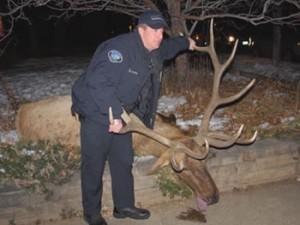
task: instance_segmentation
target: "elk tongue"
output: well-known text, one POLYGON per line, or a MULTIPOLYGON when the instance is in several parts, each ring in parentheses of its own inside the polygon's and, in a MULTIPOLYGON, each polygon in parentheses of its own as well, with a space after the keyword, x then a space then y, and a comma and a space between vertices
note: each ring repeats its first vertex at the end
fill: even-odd
POLYGON ((196 200, 197 206, 200 212, 204 212, 206 211, 208 207, 208 203, 201 198, 199 197, 197 197, 196 200))

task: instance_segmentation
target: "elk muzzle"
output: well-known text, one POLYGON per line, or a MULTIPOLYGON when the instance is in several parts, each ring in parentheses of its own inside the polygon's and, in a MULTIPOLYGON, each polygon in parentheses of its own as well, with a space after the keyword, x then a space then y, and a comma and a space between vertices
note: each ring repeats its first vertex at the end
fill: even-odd
POLYGON ((219 192, 217 188, 215 183, 206 167, 206 160, 197 160, 187 157, 185 163, 185 167, 178 175, 183 182, 185 183, 193 190, 196 200, 197 207, 199 211, 204 212, 206 211, 209 205, 213 204, 218 202, 219 198, 219 192))

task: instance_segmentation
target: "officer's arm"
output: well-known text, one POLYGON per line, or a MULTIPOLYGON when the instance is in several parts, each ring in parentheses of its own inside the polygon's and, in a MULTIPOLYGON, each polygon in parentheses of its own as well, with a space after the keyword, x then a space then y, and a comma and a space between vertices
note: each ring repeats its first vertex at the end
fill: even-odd
POLYGON ((122 107, 120 102, 116 94, 116 89, 121 75, 125 68, 123 57, 122 55, 118 55, 118 51, 116 52, 110 52, 110 50, 102 52, 95 61, 90 69, 90 72, 87 78, 87 82, 88 88, 92 97, 91 101, 95 101, 99 109, 102 114, 107 115, 109 111, 109 107, 112 107, 113 114, 115 119, 119 119, 122 112, 122 107), (111 54, 117 54, 112 56, 111 54), (113 60, 112 57, 116 57, 113 60), (118 57, 122 57, 120 60, 118 57))
POLYGON ((167 60, 171 59, 177 55, 179 53, 183 51, 188 50, 190 46, 190 42, 188 38, 187 37, 177 36, 179 37, 169 38, 164 40, 161 45, 159 49, 159 53, 161 57, 163 60, 167 60))

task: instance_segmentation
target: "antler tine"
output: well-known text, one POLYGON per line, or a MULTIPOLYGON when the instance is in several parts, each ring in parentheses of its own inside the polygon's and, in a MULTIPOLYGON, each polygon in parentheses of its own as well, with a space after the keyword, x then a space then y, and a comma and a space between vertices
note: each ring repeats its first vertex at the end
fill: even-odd
MULTIPOLYGON (((208 136, 209 136, 208 139, 210 140, 212 139, 216 141, 217 139, 220 142, 226 142, 231 139, 232 139, 232 137, 223 133, 209 133, 208 136)), ((258 133, 259 132, 255 131, 251 138, 247 138, 247 139, 240 137, 237 139, 235 143, 240 144, 249 144, 253 143, 256 139, 258 133)), ((211 144, 212 146, 216 147, 218 147, 212 144, 211 144)))
POLYGON ((236 94, 232 96, 226 98, 222 98, 220 101, 220 105, 221 105, 233 102, 239 99, 244 95, 252 88, 256 81, 255 79, 252 79, 250 83, 240 91, 236 94))
POLYGON ((176 160, 176 155, 175 151, 173 151, 170 156, 170 162, 172 166, 172 167, 176 172, 180 172, 184 169, 183 160, 180 160, 179 162, 179 166, 176 160))
MULTIPOLYGON (((164 145, 168 147, 170 147, 173 145, 171 141, 172 140, 170 140, 154 131, 146 127, 140 119, 132 113, 129 116, 128 114, 124 109, 122 115, 121 113, 121 118, 122 118, 126 125, 121 129, 120 133, 135 132, 140 133, 164 145)), ((111 107, 109 107, 109 119, 111 123, 113 120, 113 115, 111 107)))
MULTIPOLYGON (((221 64, 218 56, 215 49, 214 40, 213 21, 215 20, 211 19, 210 24, 210 41, 208 45, 209 46, 202 47, 196 46, 194 49, 197 51, 203 52, 207 52, 209 54, 212 61, 212 64, 214 68, 215 72, 214 77, 215 75, 215 79, 214 79, 216 83, 220 83, 220 79, 222 76, 224 71, 231 63, 235 55, 237 48, 239 40, 238 39, 236 40, 232 51, 229 57, 226 61, 225 63, 221 64)), ((218 89, 218 85, 217 84, 216 89, 218 89)))
POLYGON ((213 19, 211 19, 210 24, 210 41, 208 45, 200 47, 201 46, 196 46, 195 45, 194 50, 201 52, 205 52, 209 54, 212 60, 212 63, 214 67, 220 65, 220 63, 215 50, 214 43, 214 38, 213 23, 213 19))
POLYGON ((241 144, 249 144, 253 143, 256 139, 258 134, 258 131, 255 131, 251 138, 247 139, 243 139, 239 138, 236 143, 241 144))
POLYGON ((208 139, 210 145, 215 147, 218 148, 226 148, 232 145, 237 142, 238 138, 239 139, 244 128, 244 125, 242 124, 237 132, 232 136, 226 136, 228 137, 222 140, 214 138, 213 138, 209 136, 208 139))
POLYGON ((210 38, 208 50, 209 50, 208 53, 210 54, 212 61, 213 65, 215 68, 215 70, 217 66, 217 69, 220 65, 220 62, 218 57, 216 53, 215 46, 214 41, 215 43, 214 32, 213 25, 214 23, 214 19, 211 19, 210 24, 210 38))

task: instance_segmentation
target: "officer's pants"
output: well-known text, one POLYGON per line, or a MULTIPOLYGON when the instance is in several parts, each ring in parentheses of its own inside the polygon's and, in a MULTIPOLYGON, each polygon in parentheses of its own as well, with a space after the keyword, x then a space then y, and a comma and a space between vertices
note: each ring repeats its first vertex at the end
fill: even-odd
POLYGON ((133 157, 132 142, 132 138, 131 134, 114 134, 108 132, 108 126, 87 118, 81 118, 81 128, 80 132, 81 138, 81 181, 83 210, 85 215, 94 215, 99 213, 101 209, 102 187, 102 177, 104 170, 106 160, 108 160, 111 175, 112 185, 112 194, 114 206, 118 208, 129 207, 134 207, 134 192, 132 170, 133 157))

